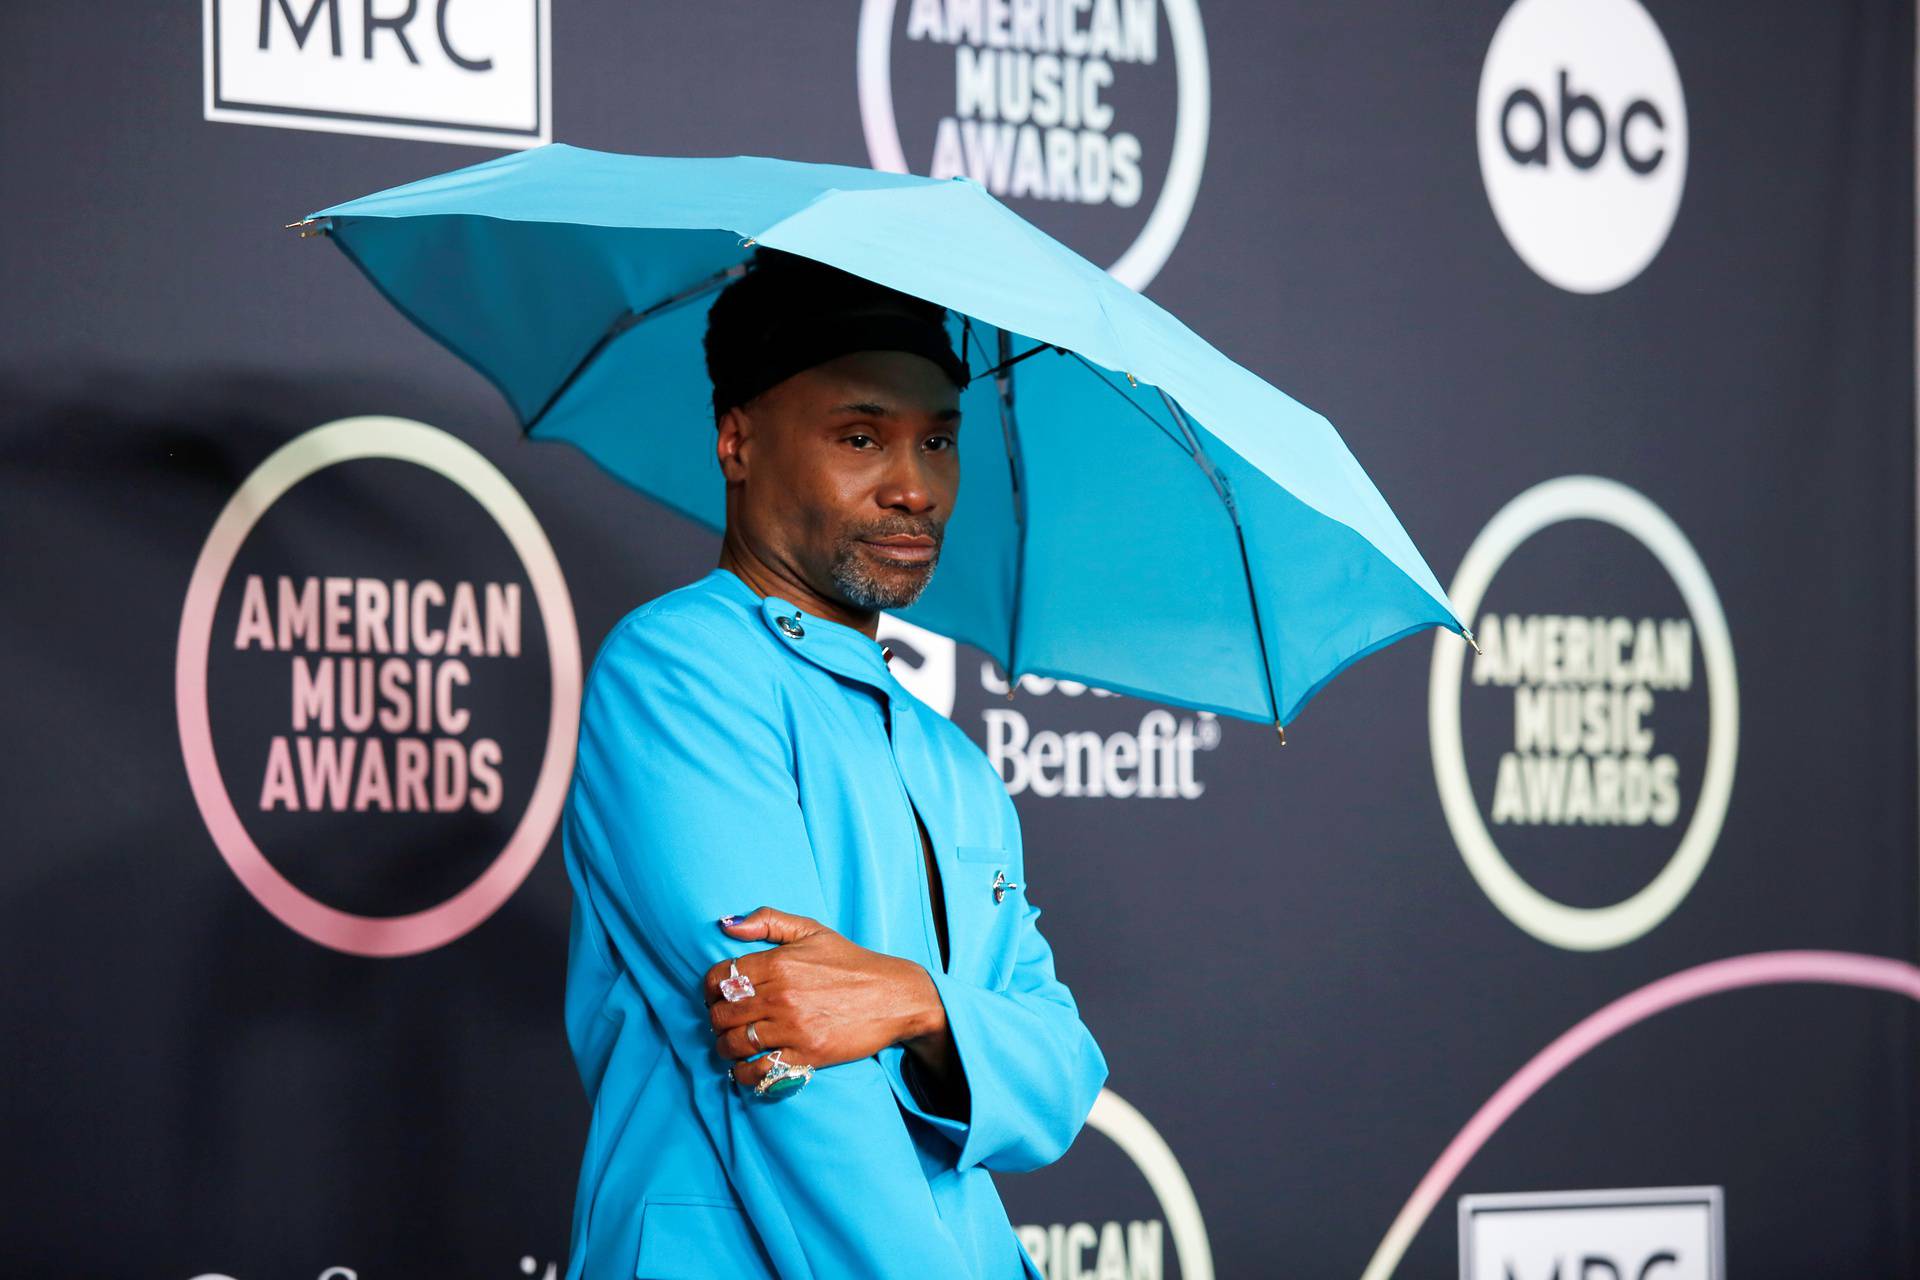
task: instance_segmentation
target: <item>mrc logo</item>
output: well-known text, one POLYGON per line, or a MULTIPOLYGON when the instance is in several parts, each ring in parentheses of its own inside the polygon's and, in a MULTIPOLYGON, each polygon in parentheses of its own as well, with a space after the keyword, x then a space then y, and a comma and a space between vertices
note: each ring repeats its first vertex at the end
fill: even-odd
POLYGON ((548 0, 408 0, 404 7, 376 5, 375 0, 204 0, 204 120, 519 149, 551 142, 551 47, 548 0))
POLYGON ((1724 1280, 1724 1193, 1719 1186, 1485 1194, 1461 1196, 1458 1213, 1461 1280, 1709 1280, 1724 1280))

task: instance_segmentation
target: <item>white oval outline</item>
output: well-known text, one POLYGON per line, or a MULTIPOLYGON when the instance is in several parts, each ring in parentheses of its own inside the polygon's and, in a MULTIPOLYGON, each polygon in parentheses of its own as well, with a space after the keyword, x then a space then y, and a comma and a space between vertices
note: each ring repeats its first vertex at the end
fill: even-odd
POLYGON ((368 414, 315 427, 279 447, 244 480, 217 518, 193 570, 183 608, 176 662, 176 709, 189 780, 199 811, 221 855, 252 897, 289 928, 316 943, 350 954, 392 958, 445 946, 483 922, 509 899, 537 863, 557 823, 570 779, 577 737, 581 672, 577 625, 558 559, 529 505, 500 471, 466 442, 417 420, 368 414), (340 910, 307 895, 273 866, 245 828, 222 777, 212 743, 206 684, 213 612, 237 554, 259 518, 299 481, 338 463, 373 458, 402 460, 435 472, 459 486, 500 525, 526 570, 542 615, 548 645, 551 687, 547 745, 527 806, 505 845, 479 877, 450 898, 432 907, 396 917, 368 917, 340 910), (196 755, 207 762, 205 770, 194 766, 196 755))
MULTIPOLYGON (((1197 198, 1210 132, 1210 68, 1204 30, 1196 0, 1164 0, 1176 71, 1176 121, 1167 173, 1158 200, 1132 244, 1107 270, 1115 279, 1143 293, 1165 264, 1182 235, 1197 198)), ((856 79, 861 118, 870 161, 875 170, 910 173, 900 140, 891 91, 891 52, 897 0, 863 0, 857 32, 856 79)))
POLYGON ((1173 1151, 1144 1115, 1109 1089, 1103 1088, 1096 1098, 1086 1122, 1111 1140, 1138 1166, 1159 1201, 1168 1224, 1183 1280, 1213 1280, 1214 1274, 1210 1244, 1197 1199, 1173 1151))
POLYGON ((1591 519, 1615 526, 1645 544, 1672 577, 1692 615, 1703 656, 1709 695, 1709 734, 1706 760, 1694 814, 1669 863, 1643 888, 1620 903, 1598 908, 1571 907, 1540 893, 1515 872, 1494 843, 1473 795, 1465 764, 1460 717, 1461 680, 1467 648, 1440 636, 1432 658, 1429 705, 1430 747, 1444 817, 1470 871, 1497 909, 1538 940, 1570 950, 1597 951, 1630 943, 1664 921, 1686 896, 1703 870, 1718 839, 1729 804, 1736 761, 1739 720, 1737 674, 1730 635, 1717 593, 1694 548, 1667 514, 1638 491, 1600 476, 1576 475, 1547 480, 1519 494, 1495 515, 1468 549, 1448 593, 1461 618, 1472 618, 1495 574, 1519 544, 1550 525, 1572 519, 1591 519))

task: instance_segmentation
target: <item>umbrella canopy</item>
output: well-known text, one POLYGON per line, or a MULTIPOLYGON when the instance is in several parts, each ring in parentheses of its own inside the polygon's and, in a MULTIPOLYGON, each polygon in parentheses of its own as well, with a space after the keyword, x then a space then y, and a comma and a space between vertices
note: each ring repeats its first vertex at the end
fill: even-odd
POLYGON ((962 395, 961 480, 932 585, 900 618, 987 651, 1010 673, 1058 676, 1175 704, 1284 726, 1329 679, 1360 656, 1429 626, 1469 634, 1393 513, 1327 420, 1225 357, 1170 314, 1022 219, 977 183, 755 157, 673 158, 606 153, 555 142, 311 212, 295 227, 327 234, 397 309, 495 384, 531 437, 571 441, 620 480, 718 531, 725 523, 702 341, 710 301, 761 244, 819 261, 949 308, 955 345, 979 376, 962 395))

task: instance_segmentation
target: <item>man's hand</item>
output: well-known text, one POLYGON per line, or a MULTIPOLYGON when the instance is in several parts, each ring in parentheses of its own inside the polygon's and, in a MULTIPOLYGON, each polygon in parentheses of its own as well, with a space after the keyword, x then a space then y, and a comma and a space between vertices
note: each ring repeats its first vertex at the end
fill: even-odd
POLYGON ((746 955, 738 961, 739 972, 750 978, 756 994, 742 1001, 728 1002, 718 985, 731 972, 727 963, 718 964, 706 973, 703 986, 718 1056, 738 1063, 730 1069, 737 1083, 752 1087, 767 1071, 765 1060, 739 1061, 769 1050, 783 1049, 782 1061, 819 1068, 871 1056, 896 1043, 905 1043, 938 1079, 951 1061, 952 1044, 942 1003, 927 971, 916 962, 863 948, 815 920, 763 906, 723 929, 735 939, 776 941, 779 947, 746 955), (758 1045, 748 1038, 747 1025, 753 1024, 758 1045))

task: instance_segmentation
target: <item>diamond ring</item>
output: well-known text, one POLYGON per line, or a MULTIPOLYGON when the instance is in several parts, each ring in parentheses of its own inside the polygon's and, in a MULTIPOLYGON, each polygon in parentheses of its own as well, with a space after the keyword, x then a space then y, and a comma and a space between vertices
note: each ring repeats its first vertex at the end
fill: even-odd
POLYGON ((738 1002, 754 995, 755 990, 749 977, 739 972, 736 958, 729 961, 729 976, 720 980, 719 989, 724 998, 731 1002, 738 1002))

